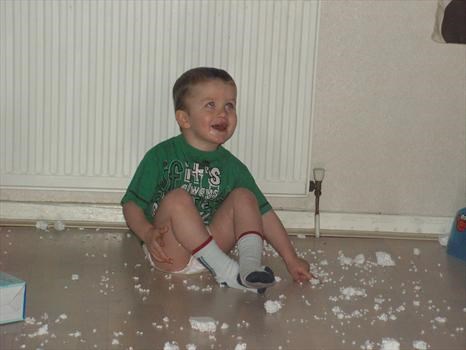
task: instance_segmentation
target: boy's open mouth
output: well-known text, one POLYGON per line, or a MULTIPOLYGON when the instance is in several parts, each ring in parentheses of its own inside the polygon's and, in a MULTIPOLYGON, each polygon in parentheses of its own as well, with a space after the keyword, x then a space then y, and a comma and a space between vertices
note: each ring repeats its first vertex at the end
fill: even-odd
POLYGON ((226 130, 228 126, 227 123, 225 123, 221 122, 223 123, 218 123, 211 125, 212 128, 218 131, 224 131, 226 130))

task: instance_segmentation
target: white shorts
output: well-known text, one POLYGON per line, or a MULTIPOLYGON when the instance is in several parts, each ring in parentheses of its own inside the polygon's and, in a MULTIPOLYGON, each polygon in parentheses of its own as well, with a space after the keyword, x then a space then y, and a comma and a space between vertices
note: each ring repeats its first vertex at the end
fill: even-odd
POLYGON ((151 266, 160 271, 168 273, 181 274, 195 274, 203 272, 208 270, 193 256, 191 256, 189 261, 186 266, 182 269, 177 271, 166 271, 156 266, 152 259, 152 258, 145 244, 142 245, 142 246, 146 259, 150 261, 151 266))

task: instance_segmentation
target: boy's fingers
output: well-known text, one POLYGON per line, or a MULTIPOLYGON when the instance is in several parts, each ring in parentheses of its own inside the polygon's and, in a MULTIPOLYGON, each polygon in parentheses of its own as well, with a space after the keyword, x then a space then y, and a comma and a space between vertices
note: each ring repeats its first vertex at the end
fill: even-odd
POLYGON ((296 279, 298 282, 302 282, 307 281, 313 278, 312 274, 309 271, 303 270, 297 272, 297 277, 296 279))
POLYGON ((169 258, 162 249, 158 248, 160 249, 154 249, 156 250, 152 253, 151 253, 154 258, 157 262, 166 263, 171 263, 173 262, 172 258, 169 258))

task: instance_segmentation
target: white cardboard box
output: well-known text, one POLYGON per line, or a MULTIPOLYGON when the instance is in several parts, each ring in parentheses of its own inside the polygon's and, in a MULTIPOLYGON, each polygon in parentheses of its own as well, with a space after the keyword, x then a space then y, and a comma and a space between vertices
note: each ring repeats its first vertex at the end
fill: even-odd
POLYGON ((21 321, 25 319, 26 284, 25 281, 0 271, 0 324, 21 321))

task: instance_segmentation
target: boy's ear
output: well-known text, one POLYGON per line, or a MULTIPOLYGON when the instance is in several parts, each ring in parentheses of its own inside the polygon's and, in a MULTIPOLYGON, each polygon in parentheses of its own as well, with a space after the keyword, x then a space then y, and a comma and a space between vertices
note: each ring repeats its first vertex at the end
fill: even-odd
POLYGON ((178 124, 181 129, 185 129, 190 127, 190 125, 188 113, 182 110, 177 110, 175 113, 175 117, 178 124))

